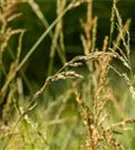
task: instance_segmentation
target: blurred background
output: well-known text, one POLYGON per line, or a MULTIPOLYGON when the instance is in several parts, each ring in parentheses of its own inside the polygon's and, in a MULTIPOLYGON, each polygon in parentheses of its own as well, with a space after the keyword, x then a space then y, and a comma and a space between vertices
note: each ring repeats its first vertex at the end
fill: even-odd
MULTIPOLYGON (((72 10, 67 13, 64 17, 63 24, 64 40, 66 55, 66 59, 69 60, 75 56, 78 55, 83 54, 82 42, 81 41, 80 36, 83 32, 82 27, 81 29, 80 19, 86 20, 86 4, 84 4, 72 10)), ((13 25, 16 29, 17 27, 21 28, 25 28, 27 31, 24 36, 23 43, 23 52, 22 56, 24 56, 38 39, 42 33, 46 30, 42 23, 39 20, 28 4, 24 3, 23 5, 19 6, 19 11, 23 13, 22 17, 19 19, 13 22, 13 25)), ((32 55, 32 56, 24 67, 24 69, 26 73, 27 78, 32 81, 36 84, 40 84, 44 81, 47 71, 47 69, 49 61, 49 55, 51 43, 51 40, 49 36, 46 37, 37 49, 32 55)), ((110 20, 112 4, 112 0, 104 0, 100 1, 94 0, 93 7, 93 16, 98 16, 97 37, 96 45, 99 49, 102 48, 103 40, 105 36, 109 35, 110 29, 110 20)), ((122 0, 118 2, 118 7, 124 22, 129 18, 131 18, 131 26, 130 30, 131 36, 131 50, 133 58, 134 60, 135 36, 135 1, 122 0)), ((56 17, 56 1, 54 0, 49 0, 51 1, 45 0, 37 0, 36 2, 38 3, 49 24, 51 24, 56 17)), ((56 54, 55 58, 55 62, 54 66, 53 71, 58 70, 62 65, 62 64, 57 54, 56 54)), ((12 39, 11 44, 15 49, 16 46, 16 38, 12 39)), ((8 57, 7 59, 9 59, 9 55, 4 55, 8 57)))

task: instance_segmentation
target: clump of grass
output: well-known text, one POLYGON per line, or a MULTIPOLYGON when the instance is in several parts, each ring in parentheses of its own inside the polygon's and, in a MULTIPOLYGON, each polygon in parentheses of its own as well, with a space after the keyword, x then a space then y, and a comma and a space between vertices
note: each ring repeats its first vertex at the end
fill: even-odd
POLYGON ((67 4, 66 0, 57 0, 57 18, 50 26, 35 0, 23 1, 0 1, 0 40, 1 44, 0 49, 0 68, 2 85, 0 85, 0 97, 1 119, 2 125, 0 125, 2 149, 56 149, 76 149, 92 150, 103 149, 126 149, 124 144, 120 137, 124 137, 124 134, 135 121, 134 117, 132 118, 122 110, 127 108, 121 104, 124 97, 121 96, 121 100, 117 101, 114 90, 111 86, 109 81, 110 77, 110 70, 115 72, 119 77, 124 79, 128 89, 134 99, 135 95, 133 83, 133 75, 134 75, 130 61, 130 35, 129 31, 130 21, 128 19, 124 25, 117 7, 117 3, 116 0, 113 1, 111 18, 110 35, 104 37, 103 45, 100 51, 96 45, 97 29, 98 21, 97 17, 93 17, 93 0, 81 1, 76 1, 74 0, 67 4), (42 41, 49 33, 52 40, 50 51, 50 61, 48 69, 48 75, 43 84, 38 90, 29 97, 26 97, 23 92, 23 78, 16 73, 21 72, 23 66, 33 53, 42 41), (84 2, 87 6, 87 13, 86 22, 81 20, 81 26, 84 30, 84 34, 81 34, 82 46, 84 51, 84 55, 74 57, 74 58, 67 62, 64 42, 63 27, 64 18, 63 17, 67 12, 81 5, 84 2), (29 4, 46 29, 45 31, 41 36, 25 56, 25 57, 21 59, 22 46, 25 29, 13 29, 9 25, 9 23, 18 17, 20 17, 20 13, 16 13, 17 4, 24 2, 29 4), (5 69, 5 65, 3 61, 3 55, 7 48, 10 40, 15 34, 19 34, 18 40, 18 44, 15 57, 8 67, 8 70, 5 69), (60 82, 63 81, 67 81, 72 85, 65 89, 65 92, 56 97, 55 102, 51 95, 47 95, 48 89, 54 83, 60 82), (63 67, 53 74, 53 69, 55 50, 57 50, 62 63, 63 67), (128 74, 119 70, 112 62, 116 60, 117 59, 129 70, 128 74), (80 75, 75 69, 83 65, 85 63, 88 70, 88 74, 86 79, 82 72, 80 75), (42 95, 48 103, 47 106, 41 106, 42 95), (116 121, 113 114, 110 109, 118 113, 115 115, 119 118, 116 121), (113 35, 116 28, 118 33, 117 37, 115 37, 113 35), (13 114, 12 119, 8 119, 12 117, 7 114, 13 114), (54 35, 52 30, 55 26, 54 35), (112 103, 112 107, 110 107, 110 103, 112 103), (14 8, 11 12, 11 7, 14 8), (18 135, 18 140, 15 139, 18 135), (19 141, 20 144, 16 145, 19 141))

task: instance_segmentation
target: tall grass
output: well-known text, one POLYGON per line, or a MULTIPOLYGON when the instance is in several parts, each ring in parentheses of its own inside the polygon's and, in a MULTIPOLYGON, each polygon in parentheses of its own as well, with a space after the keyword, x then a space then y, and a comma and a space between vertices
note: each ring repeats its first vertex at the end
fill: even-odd
MULTIPOLYGON (((65 0, 57 0, 57 6, 56 11, 57 17, 50 25, 47 20, 36 1, 32 0, 22 0, 18 1, 2 0, 0 2, 0 120, 0 149, 15 149, 20 150, 29 149, 34 150, 38 149, 49 150, 59 150, 80 149, 88 150, 131 149, 135 149, 134 138, 134 125, 135 121, 134 112, 134 101, 135 97, 134 84, 134 74, 130 60, 130 35, 129 30, 131 21, 129 19, 124 23, 117 7, 117 0, 113 1, 110 19, 110 31, 109 35, 104 37, 102 48, 100 50, 96 44, 98 34, 97 30, 98 22, 98 17, 93 16, 93 0, 88 0, 84 1, 80 0, 75 0, 68 2, 65 0), (28 96, 24 95, 24 81, 27 82, 25 74, 22 68, 36 50, 39 45, 49 33, 52 42, 50 46, 49 63, 47 70, 47 76, 41 87, 35 92, 28 96), (83 54, 75 57, 68 61, 67 62, 64 40, 64 29, 63 22, 65 21, 63 17, 68 12, 85 4, 87 6, 86 15, 86 20, 80 19, 80 26, 84 32, 79 34, 82 44, 83 54), (21 28, 13 29, 10 23, 22 16, 21 12, 18 13, 18 5, 23 5, 23 3, 28 4, 33 11, 46 29, 43 33, 23 58, 22 59, 23 40, 26 30, 21 28), (9 63, 5 62, 4 55, 10 46, 10 40, 16 35, 18 35, 18 44, 14 55, 9 63), (49 92, 49 88, 58 83, 63 83, 63 92, 56 95, 54 99, 49 92), (53 73, 56 51, 63 67, 53 73), (121 70, 115 63, 115 61, 120 62, 128 71, 121 70), (80 67, 87 70, 86 74, 83 72, 79 73, 78 68, 80 67), (113 36, 115 31, 117 31, 117 36, 113 36), (116 83, 115 79, 122 80, 116 83)), ((57 94, 60 87, 55 87, 56 92, 57 94)))

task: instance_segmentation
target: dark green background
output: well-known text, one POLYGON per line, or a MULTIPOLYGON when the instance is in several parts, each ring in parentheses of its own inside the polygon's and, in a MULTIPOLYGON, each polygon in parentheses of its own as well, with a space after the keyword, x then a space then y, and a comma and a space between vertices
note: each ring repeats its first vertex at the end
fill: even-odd
MULTIPOLYGON (((83 50, 82 45, 80 38, 81 33, 83 33, 79 20, 81 19, 85 20, 86 18, 86 4, 83 4, 83 5, 68 12, 64 17, 64 25, 63 29, 67 60, 69 60, 73 57, 79 54, 83 54, 83 50)), ((28 5, 29 4, 26 4, 19 6, 19 11, 23 13, 22 17, 14 22, 13 24, 14 28, 24 28, 28 30, 25 34, 23 41, 23 45, 22 58, 27 53, 34 43, 38 40, 40 36, 45 30, 44 26, 43 25, 28 5)), ((45 77, 47 70, 49 59, 49 54, 51 42, 51 40, 49 36, 47 36, 38 47, 24 67, 25 69, 26 67, 26 74, 28 78, 28 79, 33 80, 33 81, 38 83, 42 83, 45 78, 45 77)), ((109 35, 110 27, 110 21, 112 2, 113 1, 110 0, 106 1, 94 1, 93 8, 93 16, 97 16, 98 18, 97 40, 96 45, 99 49, 102 47, 103 40, 106 35, 109 35)), ((124 22, 129 18, 133 19, 132 20, 130 31, 131 35, 131 49, 133 53, 134 51, 135 39, 135 1, 119 1, 118 3, 118 7, 124 22)), ((37 1, 41 9, 49 23, 50 25, 56 17, 56 5, 55 1, 45 1, 41 0, 43 1, 37 1)), ((56 69, 62 66, 59 58, 56 54, 55 61, 55 67, 56 69)), ((11 42, 11 47, 14 53, 15 53, 16 46, 15 37, 11 42)), ((9 56, 6 55, 8 59, 9 60, 9 56)))

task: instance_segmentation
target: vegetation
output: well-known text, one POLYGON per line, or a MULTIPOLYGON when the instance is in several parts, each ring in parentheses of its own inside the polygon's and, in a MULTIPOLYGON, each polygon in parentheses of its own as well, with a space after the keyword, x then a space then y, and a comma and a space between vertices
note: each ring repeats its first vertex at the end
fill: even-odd
MULTIPOLYGON (((131 45, 130 27, 131 19, 123 21, 117 6, 118 1, 114 0, 112 4, 110 20, 110 28, 108 36, 105 36, 101 47, 97 44, 98 34, 98 18, 93 15, 93 0, 71 0, 73 1, 59 0, 56 1, 56 19, 51 23, 45 16, 38 3, 33 0, 1 0, 0 3, 0 149, 7 150, 23 150, 27 149, 36 150, 102 150, 111 150, 135 149, 135 138, 134 131, 135 115, 134 102, 135 98, 134 81, 134 74, 133 63, 131 57, 131 45), (86 8, 86 14, 84 18, 79 17, 81 27, 79 41, 80 39, 82 53, 71 58, 67 56, 67 48, 65 44, 66 34, 64 31, 66 14, 70 13, 72 15, 76 9, 82 7, 86 8), (43 30, 37 30, 43 32, 36 42, 32 40, 35 37, 27 37, 27 29, 22 26, 28 22, 23 23, 23 18, 24 14, 20 11, 25 4, 26 9, 28 6, 36 16, 35 21, 44 26, 43 30), (48 56, 43 57, 40 48, 40 44, 43 44, 46 38, 45 44, 50 46, 49 50, 43 45, 48 53, 48 56), (31 74, 31 66, 33 65, 37 75, 43 79, 37 82, 39 78, 35 77, 31 74), (39 60, 30 64, 33 55, 38 51, 39 60), (30 45, 24 43, 25 38, 29 41, 30 45), (29 51, 23 51, 28 45, 29 51), (56 65, 60 59, 60 68, 56 65), (40 70, 44 66, 44 71, 40 70), (47 66, 43 63, 46 62, 47 66), (30 76, 28 76, 28 71, 30 76)), ((29 27, 33 32, 36 32, 31 25, 29 27)), ((77 49, 72 50, 77 52, 77 49)))

